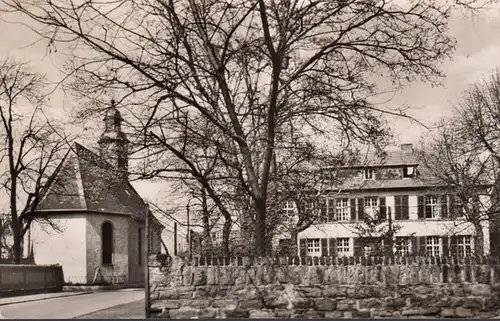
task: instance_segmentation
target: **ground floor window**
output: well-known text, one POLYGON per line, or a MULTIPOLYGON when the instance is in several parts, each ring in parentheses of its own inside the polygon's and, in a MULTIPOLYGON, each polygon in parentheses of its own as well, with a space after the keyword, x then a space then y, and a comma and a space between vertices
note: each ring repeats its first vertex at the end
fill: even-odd
POLYGON ((401 256, 409 256, 411 253, 411 238, 409 237, 396 237, 396 243, 395 241, 396 251, 396 255, 401 256))
POLYGON ((432 256, 440 256, 441 254, 441 238, 437 236, 429 236, 427 237, 426 238, 426 251, 427 255, 432 256))
POLYGON ((460 236, 457 236, 457 252, 458 256, 462 257, 467 256, 471 256, 472 250, 472 237, 469 235, 464 235, 460 236))
POLYGON ((307 255, 310 256, 319 256, 321 251, 320 243, 320 239, 307 239, 307 255))
POLYGON ((340 256, 349 256, 351 255, 350 240, 349 238, 337 238, 337 255, 340 256))

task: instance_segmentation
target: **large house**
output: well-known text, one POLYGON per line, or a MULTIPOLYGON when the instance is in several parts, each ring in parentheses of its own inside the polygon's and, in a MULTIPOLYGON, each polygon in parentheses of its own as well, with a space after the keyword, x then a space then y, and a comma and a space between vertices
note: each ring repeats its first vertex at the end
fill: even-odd
POLYGON ((105 129, 99 140, 100 151, 96 153, 77 143, 74 144, 54 173, 54 179, 33 215, 48 218, 52 226, 38 222, 32 224, 29 244, 36 264, 61 264, 66 282, 89 284, 98 282, 140 284, 144 282, 145 253, 159 253, 161 249, 161 234, 163 226, 151 213, 142 198, 130 183, 128 177, 128 140, 121 127, 122 117, 112 102, 104 119, 105 129), (145 226, 146 213, 150 214, 150 230, 148 234, 145 226), (146 238, 149 234, 149 249, 146 248, 146 238))
MULTIPOLYGON (((454 205, 453 191, 430 178, 430 174, 419 161, 412 144, 402 144, 400 150, 387 152, 385 157, 368 157, 361 165, 335 169, 335 175, 340 176, 339 183, 330 186, 330 192, 325 194, 322 219, 298 234, 298 251, 300 256, 363 256, 375 253, 375 249, 391 247, 390 251, 398 255, 422 255, 437 256, 458 255, 463 256, 472 254, 477 247, 474 241, 477 230, 459 214, 454 205), (381 218, 379 226, 376 220, 366 220, 367 216, 381 218), (384 239, 380 235, 392 235, 392 237, 384 239)), ((489 254, 489 239, 488 222, 483 222, 480 228, 483 233, 483 254, 489 254)), ((490 202, 489 197, 484 195, 479 198, 484 205, 490 202)), ((295 211, 293 204, 285 209, 295 211)), ((490 186, 484 186, 486 191, 490 186)), ((285 234, 281 239, 286 240, 285 234)))

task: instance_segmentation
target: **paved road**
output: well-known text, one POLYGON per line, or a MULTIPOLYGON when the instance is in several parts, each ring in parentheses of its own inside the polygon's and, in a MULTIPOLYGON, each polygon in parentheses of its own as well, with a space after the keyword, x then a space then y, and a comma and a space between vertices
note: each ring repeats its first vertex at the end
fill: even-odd
POLYGON ((127 304, 121 305, 113 307, 99 311, 86 315, 77 317, 78 319, 107 318, 125 318, 142 319, 146 317, 144 312, 145 308, 145 303, 144 299, 139 301, 134 302, 127 304))
POLYGON ((1 314, 6 318, 30 318, 34 319, 47 318, 74 318, 95 313, 95 312, 105 310, 122 305, 133 303, 144 299, 144 292, 141 288, 137 290, 128 290, 106 291, 67 297, 63 297, 29 302, 5 305, 0 307, 1 314))

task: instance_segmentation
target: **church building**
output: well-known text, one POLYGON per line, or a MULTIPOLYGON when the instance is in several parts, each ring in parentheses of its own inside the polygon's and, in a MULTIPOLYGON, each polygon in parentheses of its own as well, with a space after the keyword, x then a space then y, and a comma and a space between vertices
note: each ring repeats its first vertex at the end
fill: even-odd
POLYGON ((143 284, 146 244, 146 236, 149 235, 149 253, 160 253, 163 226, 151 213, 139 194, 130 183, 128 177, 128 139, 122 129, 122 118, 113 101, 106 113, 104 120, 105 129, 99 140, 100 153, 96 153, 77 143, 73 145, 56 170, 54 178, 33 215, 50 219, 48 224, 43 220, 32 225, 30 236, 31 249, 36 264, 58 264, 62 266, 66 283, 77 284, 115 283, 134 284, 143 284), (145 227, 146 212, 148 211, 150 232, 146 234, 145 227))

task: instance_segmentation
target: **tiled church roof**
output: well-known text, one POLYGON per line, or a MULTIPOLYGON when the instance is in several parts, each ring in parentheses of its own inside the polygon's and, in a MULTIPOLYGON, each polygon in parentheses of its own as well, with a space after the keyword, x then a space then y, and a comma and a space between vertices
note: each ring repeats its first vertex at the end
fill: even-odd
POLYGON ((79 144, 75 143, 62 162, 55 174, 55 178, 39 205, 36 211, 52 212, 69 211, 86 211, 130 215, 138 217, 143 217, 146 209, 146 205, 140 196, 128 181, 124 182, 116 171, 106 162, 100 156, 79 144))

